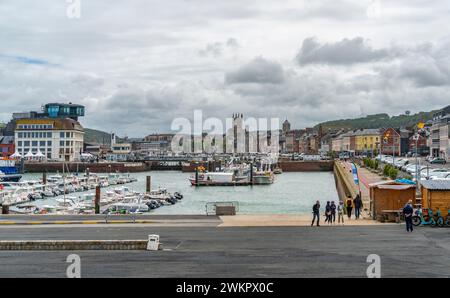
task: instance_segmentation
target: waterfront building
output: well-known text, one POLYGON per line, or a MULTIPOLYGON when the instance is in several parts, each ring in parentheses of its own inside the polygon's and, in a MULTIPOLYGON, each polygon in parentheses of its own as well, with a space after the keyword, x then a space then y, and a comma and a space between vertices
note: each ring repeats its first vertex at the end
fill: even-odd
POLYGON ((84 106, 70 103, 50 103, 43 106, 40 112, 30 111, 32 112, 13 113, 13 118, 7 126, 8 131, 13 127, 14 142, 16 151, 24 157, 26 156, 31 159, 34 156, 40 159, 47 159, 61 161, 79 161, 83 150, 84 136, 84 129, 78 121, 79 116, 84 116, 85 110, 84 106))
POLYGON ((10 136, 0 136, 0 157, 5 158, 9 157, 15 153, 15 150, 14 137, 10 136))
POLYGON ((343 134, 342 135, 342 149, 341 151, 351 152, 354 153, 356 148, 356 141, 355 143, 356 137, 353 131, 350 131, 343 134))
POLYGON ((432 156, 445 158, 448 161, 450 161, 450 105, 437 112, 433 116, 430 138, 430 148, 432 156))
POLYGON ((112 161, 127 161, 132 159, 132 154, 131 156, 132 150, 132 144, 130 143, 115 143, 111 145, 111 150, 112 151, 107 154, 107 160, 112 161))
POLYGON ((373 155, 374 152, 379 152, 380 146, 380 141, 381 135, 379 129, 361 129, 354 132, 355 142, 355 151, 358 153, 370 153, 373 155))
POLYGON ((64 161, 75 161, 79 160, 83 149, 84 133, 84 129, 76 120, 68 118, 57 119, 53 118, 32 118, 28 119, 20 119, 16 120, 15 138, 15 146, 17 151, 23 156, 31 154, 41 156, 45 159, 64 161))
POLYGON ((334 152, 338 152, 338 153, 343 151, 343 133, 336 135, 331 141, 331 150, 334 152))
POLYGON ((430 153, 430 149, 428 145, 428 139, 426 136, 420 135, 418 140, 416 139, 416 135, 411 135, 409 138, 409 151, 407 152, 414 153, 416 152, 416 142, 417 144, 417 151, 418 155, 425 156, 429 155, 430 153))
POLYGON ((401 156, 401 137, 398 131, 393 128, 388 128, 383 131, 381 139, 381 153, 387 155, 401 156))

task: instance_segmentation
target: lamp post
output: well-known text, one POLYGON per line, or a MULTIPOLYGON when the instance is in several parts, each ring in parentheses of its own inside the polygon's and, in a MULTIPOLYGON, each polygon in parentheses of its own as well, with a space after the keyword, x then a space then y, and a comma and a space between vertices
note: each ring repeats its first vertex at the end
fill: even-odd
POLYGON ((415 162, 416 180, 416 188, 418 191, 419 187, 419 181, 418 164, 418 147, 419 133, 418 131, 416 136, 415 153, 415 162))

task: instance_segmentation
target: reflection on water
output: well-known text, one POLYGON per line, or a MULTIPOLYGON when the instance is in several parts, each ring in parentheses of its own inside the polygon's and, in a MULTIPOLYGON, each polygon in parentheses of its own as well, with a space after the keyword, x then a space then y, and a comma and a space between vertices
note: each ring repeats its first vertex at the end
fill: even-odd
MULTIPOLYGON (((167 188, 170 193, 178 191, 184 195, 184 199, 172 206, 167 206, 151 211, 155 214, 204 214, 206 202, 223 201, 239 201, 239 214, 310 214, 315 201, 319 200, 324 203, 329 200, 338 200, 337 193, 332 172, 286 172, 280 175, 276 175, 275 183, 271 185, 227 187, 191 187, 188 179, 191 174, 174 171, 153 171, 142 173, 133 173, 129 175, 136 177, 138 181, 126 185, 131 189, 141 192, 145 191, 146 176, 150 175, 152 179, 152 190, 160 187, 167 188)), ((25 174, 23 179, 27 180, 41 178, 41 174, 25 174)), ((53 198, 43 201, 38 201, 38 205, 52 204, 53 198)), ((72 193, 67 196, 80 196, 81 193, 72 193)), ((118 186, 110 186, 113 188, 118 186)))

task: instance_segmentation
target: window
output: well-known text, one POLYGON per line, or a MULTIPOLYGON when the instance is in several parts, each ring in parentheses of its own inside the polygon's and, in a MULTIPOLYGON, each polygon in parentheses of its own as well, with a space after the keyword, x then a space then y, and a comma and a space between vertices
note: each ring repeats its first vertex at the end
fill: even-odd
POLYGON ((60 132, 60 138, 64 138, 65 134, 64 132, 60 132))
POLYGON ((30 141, 24 141, 24 146, 29 147, 30 145, 30 141))
POLYGON ((38 144, 38 142, 36 141, 32 141, 32 147, 36 147, 38 144))
POLYGON ((18 138, 23 138, 23 133, 21 132, 18 133, 18 138))
POLYGON ((47 132, 47 138, 52 138, 52 133, 51 132, 47 132))
POLYGON ((63 147, 65 143, 64 141, 60 141, 60 147, 63 147))
POLYGON ((21 147, 22 145, 22 141, 18 141, 18 146, 21 147))
POLYGON ((50 147, 52 146, 52 141, 47 141, 47 146, 50 147))
POLYGON ((40 141, 40 145, 38 146, 42 147, 45 147, 46 143, 45 141, 40 141))
POLYGON ((71 136, 70 132, 66 132, 66 138, 70 138, 71 136))

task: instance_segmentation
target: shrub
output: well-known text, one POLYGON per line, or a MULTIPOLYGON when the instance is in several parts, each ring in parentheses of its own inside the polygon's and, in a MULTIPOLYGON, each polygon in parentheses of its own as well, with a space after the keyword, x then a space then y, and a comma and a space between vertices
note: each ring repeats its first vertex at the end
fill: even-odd
POLYGON ((389 175, 387 175, 391 178, 389 179, 395 180, 397 178, 398 174, 398 169, 397 169, 393 167, 391 167, 389 171, 389 175))
POLYGON ((392 166, 388 164, 386 164, 383 169, 383 175, 386 176, 391 176, 389 175, 391 168, 392 170, 392 166))

